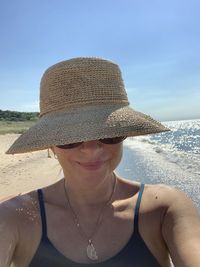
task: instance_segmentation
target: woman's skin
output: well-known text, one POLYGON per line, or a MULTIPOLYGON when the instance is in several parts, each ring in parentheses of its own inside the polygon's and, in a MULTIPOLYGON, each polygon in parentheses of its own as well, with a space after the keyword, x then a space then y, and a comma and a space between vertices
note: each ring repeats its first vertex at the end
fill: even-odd
MULTIPOLYGON (((72 213, 67 201, 64 188, 66 186, 67 193, 72 207, 78 217, 81 226, 88 237, 95 230, 93 241, 100 261, 110 258, 119 252, 129 240, 134 230, 133 226, 134 210, 140 186, 137 182, 127 180, 117 175, 116 187, 110 204, 105 206, 102 214, 102 218, 99 228, 96 223, 102 208, 111 196, 115 179, 113 173, 122 158, 122 143, 113 145, 103 144, 98 141, 88 141, 75 148, 64 150, 52 145, 52 151, 56 154, 64 173, 64 178, 56 183, 43 189, 48 229, 48 237, 57 249, 66 257, 76 262, 83 263, 89 263, 86 253, 87 240, 78 230, 73 218, 72 213)), ((139 231, 144 241, 161 266, 170 267, 169 250, 176 267, 200 267, 200 220, 198 212, 191 201, 183 193, 165 185, 146 185, 141 202, 139 220, 139 231)), ((12 261, 14 267, 24 267, 28 265, 36 251, 41 239, 41 223, 37 197, 37 192, 33 191, 5 202, 0 207, 1 216, 0 221, 0 267, 8 267, 12 261)))
POLYGON ((52 147, 53 152, 56 154, 59 161, 62 167, 66 181, 68 192, 70 199, 76 199, 77 204, 81 203, 81 206, 100 204, 105 203, 108 199, 111 193, 114 181, 113 172, 119 163, 121 159, 122 155, 122 143, 113 145, 102 144, 101 142, 95 141, 83 142, 79 147, 72 149, 61 149, 55 146, 52 147))

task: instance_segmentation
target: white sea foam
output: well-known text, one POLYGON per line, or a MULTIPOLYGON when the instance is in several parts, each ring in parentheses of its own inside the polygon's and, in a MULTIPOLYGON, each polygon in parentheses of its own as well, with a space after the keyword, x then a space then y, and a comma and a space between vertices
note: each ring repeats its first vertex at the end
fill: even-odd
POLYGON ((164 123, 171 129, 171 132, 163 133, 157 135, 147 136, 143 136, 131 138, 130 137, 127 143, 131 146, 131 142, 134 142, 134 144, 143 149, 149 150, 147 151, 153 150, 157 153, 160 153, 165 159, 169 161, 177 164, 184 170, 188 170, 191 174, 195 174, 200 176, 200 120, 192 120, 188 121, 176 121, 164 123))

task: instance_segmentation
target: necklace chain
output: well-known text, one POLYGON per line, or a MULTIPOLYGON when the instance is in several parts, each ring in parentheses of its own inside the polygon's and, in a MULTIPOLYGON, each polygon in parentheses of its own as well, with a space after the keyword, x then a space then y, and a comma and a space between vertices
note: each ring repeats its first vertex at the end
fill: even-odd
POLYGON ((84 230, 79 221, 77 213, 74 210, 71 205, 69 197, 67 191, 65 182, 67 182, 64 179, 64 189, 67 202, 68 205, 72 214, 76 225, 82 237, 87 240, 88 244, 87 246, 86 253, 89 259, 94 260, 98 260, 98 258, 97 253, 92 241, 93 238, 97 232, 102 222, 102 216, 105 209, 107 205, 109 205, 112 199, 116 189, 116 183, 117 181, 115 173, 113 171, 114 179, 115 179, 114 181, 113 188, 111 194, 109 198, 100 210, 95 226, 93 231, 91 235, 89 236, 86 234, 84 230))

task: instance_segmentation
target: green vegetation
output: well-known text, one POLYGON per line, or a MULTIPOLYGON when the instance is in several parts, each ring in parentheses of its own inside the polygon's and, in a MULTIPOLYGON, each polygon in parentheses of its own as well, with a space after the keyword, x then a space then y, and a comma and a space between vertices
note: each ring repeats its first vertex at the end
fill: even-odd
POLYGON ((16 133, 20 134, 22 133, 35 124, 35 123, 38 119, 39 113, 35 112, 26 112, 8 111, 9 110, 4 111, 0 110, 0 134, 12 133, 16 133))
POLYGON ((39 113, 37 112, 24 112, 10 111, 8 110, 4 111, 0 110, 0 121, 36 121, 38 119, 39 113))

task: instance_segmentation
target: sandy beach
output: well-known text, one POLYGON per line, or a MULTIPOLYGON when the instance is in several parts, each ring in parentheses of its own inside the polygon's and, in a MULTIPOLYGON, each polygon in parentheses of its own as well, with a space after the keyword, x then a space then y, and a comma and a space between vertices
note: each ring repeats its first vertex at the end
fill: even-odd
POLYGON ((22 154, 10 155, 6 155, 5 152, 14 141, 19 135, 17 134, 6 134, 4 135, 0 135, 0 200, 4 199, 14 195, 30 191, 37 188, 42 187, 57 181, 60 177, 60 167, 57 161, 51 153, 51 158, 48 158, 47 150, 36 152, 22 154))

